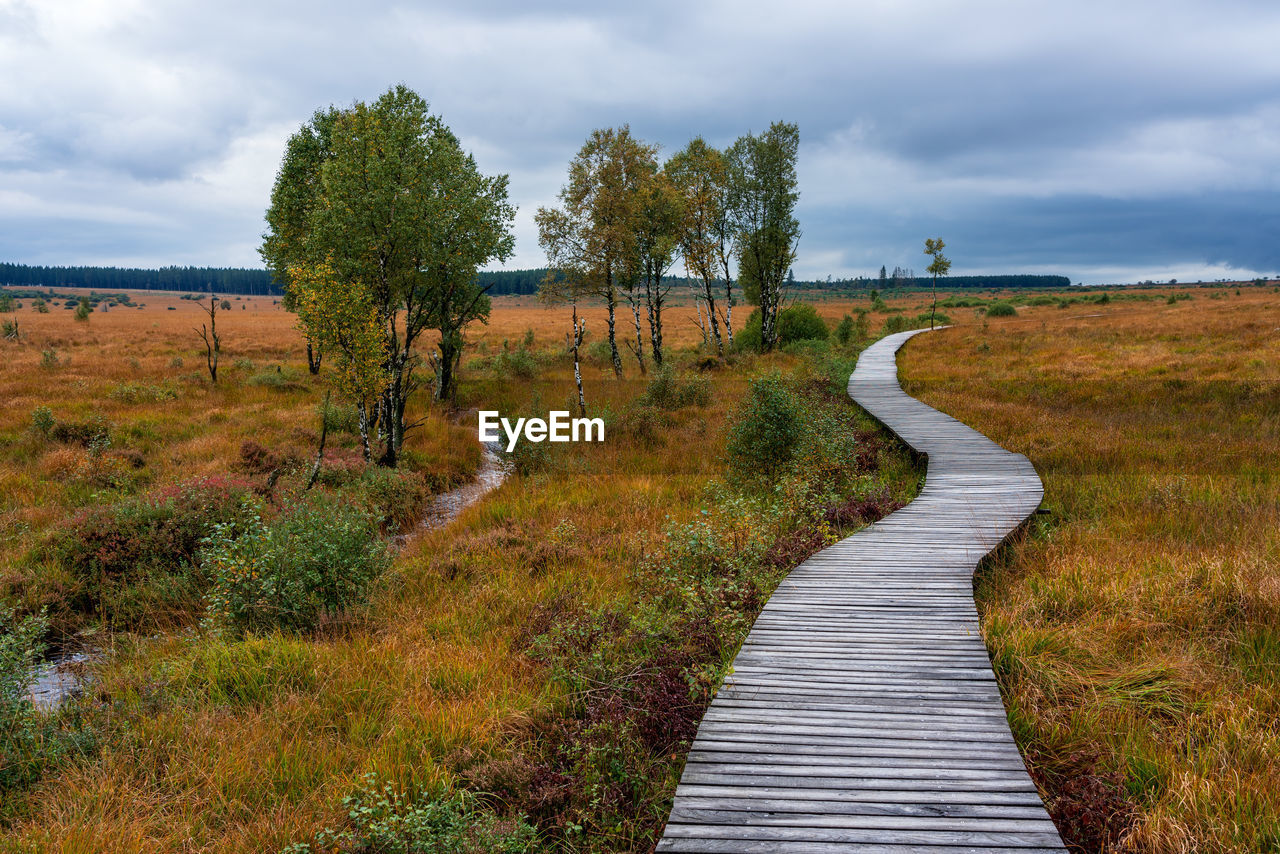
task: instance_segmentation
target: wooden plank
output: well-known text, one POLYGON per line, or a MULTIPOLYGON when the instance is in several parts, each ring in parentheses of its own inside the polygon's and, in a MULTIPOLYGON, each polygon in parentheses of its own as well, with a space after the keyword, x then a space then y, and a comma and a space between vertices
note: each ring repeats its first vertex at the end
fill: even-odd
POLYGON ((905 395, 897 383, 895 353, 912 332, 887 337, 864 351, 848 386, 852 397, 929 460, 926 483, 912 504, 812 556, 789 574, 765 606, 735 659, 733 668, 704 717, 690 751, 659 851, 718 852, 860 852, 953 854, 983 851, 1064 852, 1010 733, 972 598, 972 573, 977 563, 1035 510, 1043 496, 1042 484, 1028 460, 1003 450, 970 427, 905 395))

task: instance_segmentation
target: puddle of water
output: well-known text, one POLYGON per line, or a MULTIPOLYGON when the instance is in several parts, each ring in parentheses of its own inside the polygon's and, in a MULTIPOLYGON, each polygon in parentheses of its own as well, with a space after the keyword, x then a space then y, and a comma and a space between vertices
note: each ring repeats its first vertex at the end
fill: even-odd
POLYGON ((64 701, 81 693, 84 674, 84 665, 100 657, 102 653, 92 652, 76 652, 56 655, 36 667, 29 690, 29 696, 34 706, 41 711, 51 711, 64 701))

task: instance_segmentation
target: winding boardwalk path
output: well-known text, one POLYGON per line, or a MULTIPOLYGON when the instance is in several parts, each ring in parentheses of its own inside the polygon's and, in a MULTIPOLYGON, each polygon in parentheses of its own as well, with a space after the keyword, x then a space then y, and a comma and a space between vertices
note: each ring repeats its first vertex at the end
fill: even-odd
POLYGON ((788 575, 764 608, 697 731, 658 852, 833 852, 958 854, 962 852, 1061 852, 1065 850, 1015 747, 982 637, 971 588, 975 565, 1038 507, 1043 486, 1027 458, 1002 449, 968 426, 904 394, 897 382, 895 352, 915 331, 885 337, 864 351, 849 382, 849 395, 915 449, 928 455, 926 486, 912 504, 811 557, 788 575))

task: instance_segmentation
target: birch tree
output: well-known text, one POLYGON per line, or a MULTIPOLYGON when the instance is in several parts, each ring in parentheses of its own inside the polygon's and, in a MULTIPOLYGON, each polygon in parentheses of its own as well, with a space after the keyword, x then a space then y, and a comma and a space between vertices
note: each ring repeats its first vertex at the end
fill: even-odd
POLYGON ((267 212, 271 230, 264 241, 264 257, 279 257, 291 266, 327 263, 335 282, 357 302, 372 304, 379 324, 385 381, 371 419, 384 445, 379 463, 395 466, 407 431, 418 425, 405 422, 406 402, 422 382, 416 371, 423 360, 418 351, 425 332, 437 330, 440 343, 429 359, 435 373, 434 392, 437 399, 449 396, 467 322, 487 319, 489 300, 475 278, 478 267, 490 261, 507 259, 515 247, 510 227, 516 210, 507 202, 507 175, 484 176, 453 134, 416 93, 397 85, 371 104, 358 103, 336 113, 329 128, 328 151, 320 167, 318 195, 309 208, 300 248, 294 253, 291 221, 267 212))
POLYGON ((667 275, 674 262, 678 251, 681 225, 684 218, 684 203, 670 176, 668 168, 653 171, 644 182, 641 191, 641 203, 637 237, 638 268, 643 287, 649 328, 651 349, 655 363, 661 365, 664 359, 663 342, 663 314, 666 298, 673 284, 667 275))
POLYGON ((706 303, 708 311, 707 327, 711 344, 719 355, 723 355, 724 349, 717 312, 715 289, 720 254, 725 236, 719 229, 727 221, 725 213, 726 171, 723 156, 700 137, 695 137, 684 149, 673 156, 667 166, 667 172, 683 203, 683 215, 679 231, 680 248, 689 276, 701 282, 699 295, 706 303))
POLYGON ((758 137, 749 133, 738 139, 726 154, 731 178, 731 214, 739 261, 739 275, 744 295, 754 296, 760 305, 762 325, 762 351, 769 352, 777 345, 777 320, 787 272, 796 257, 796 246, 801 231, 793 214, 798 197, 798 180, 796 174, 799 134, 797 124, 776 122, 758 137))
POLYGON ((621 378, 622 366, 617 343, 616 312, 621 287, 635 281, 642 184, 655 167, 656 146, 647 145, 634 138, 626 125, 619 129, 596 129, 569 165, 567 182, 560 192, 561 207, 539 209, 536 215, 540 241, 552 270, 561 272, 575 295, 593 295, 604 299, 608 314, 608 338, 614 375, 621 378))

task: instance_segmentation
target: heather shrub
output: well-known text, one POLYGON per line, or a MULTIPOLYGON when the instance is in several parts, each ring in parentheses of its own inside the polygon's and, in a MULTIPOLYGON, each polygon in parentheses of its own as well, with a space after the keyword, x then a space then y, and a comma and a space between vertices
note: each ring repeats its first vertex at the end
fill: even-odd
POLYGON ((1011 317, 1017 314, 1015 307, 1011 303, 1004 301, 996 301, 987 307, 987 317, 1011 317))
POLYGON ((200 563, 212 581, 206 599, 206 622, 214 629, 235 633, 269 631, 273 629, 304 632, 314 629, 324 618, 336 618, 365 602, 371 584, 390 562, 388 552, 375 523, 363 509, 346 502, 317 495, 305 503, 299 503, 268 523, 254 513, 242 522, 218 524, 200 551, 200 563))
POLYGON ((424 477, 420 473, 402 467, 393 469, 380 466, 367 466, 348 488, 347 492, 362 509, 383 529, 391 526, 404 527, 412 525, 417 519, 424 504, 431 495, 424 477))
POLYGON ((219 525, 238 525, 249 516, 252 506, 249 483, 216 478, 190 480, 145 497, 133 497, 80 512, 52 541, 53 556, 80 582, 69 603, 76 611, 95 613, 114 625, 131 628, 180 622, 198 612, 205 580, 197 565, 201 542, 219 525))
POLYGON ((682 376, 667 362, 655 369, 651 380, 639 399, 640 404, 668 410, 675 410, 694 405, 701 407, 707 405, 710 400, 710 380, 704 376, 682 376))

